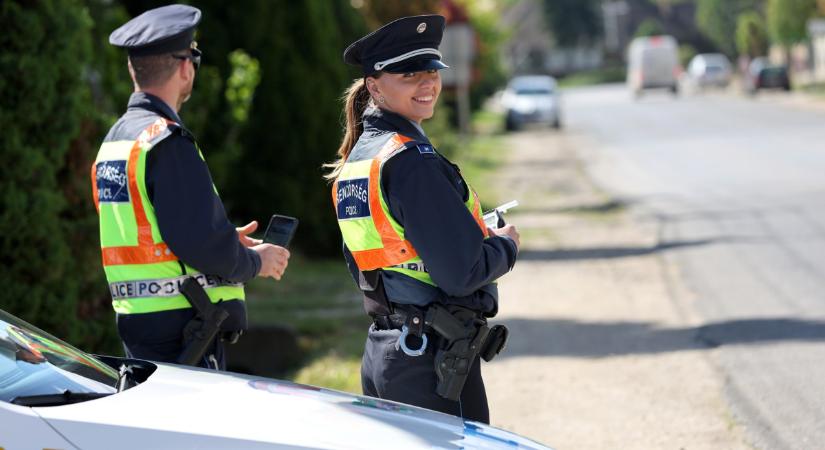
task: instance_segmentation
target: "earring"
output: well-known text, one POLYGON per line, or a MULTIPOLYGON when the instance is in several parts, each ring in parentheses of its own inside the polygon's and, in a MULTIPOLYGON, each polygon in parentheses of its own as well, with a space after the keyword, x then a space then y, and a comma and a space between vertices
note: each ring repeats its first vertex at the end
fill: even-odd
POLYGON ((383 96, 379 96, 378 98, 378 102, 382 104, 385 103, 385 98, 383 96))

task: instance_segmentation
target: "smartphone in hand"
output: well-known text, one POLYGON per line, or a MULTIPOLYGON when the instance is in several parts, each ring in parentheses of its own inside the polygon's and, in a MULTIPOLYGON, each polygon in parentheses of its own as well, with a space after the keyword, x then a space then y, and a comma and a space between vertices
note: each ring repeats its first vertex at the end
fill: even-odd
POLYGON ((286 248, 288 248, 297 228, 299 222, 297 218, 275 214, 272 217, 269 223, 262 242, 273 244, 286 248))

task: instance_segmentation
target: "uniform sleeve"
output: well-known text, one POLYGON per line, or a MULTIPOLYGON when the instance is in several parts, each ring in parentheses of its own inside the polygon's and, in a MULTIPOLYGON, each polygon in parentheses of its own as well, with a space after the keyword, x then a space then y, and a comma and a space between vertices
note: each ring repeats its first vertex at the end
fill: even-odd
POLYGON ((202 273, 219 276, 233 282, 245 282, 255 277, 260 269, 261 262, 258 253, 240 244, 235 226, 228 220, 222 203, 214 190, 212 180, 206 164, 200 156, 193 143, 184 137, 174 135, 160 142, 149 152, 146 169, 147 193, 154 207, 160 232, 165 242, 179 259, 202 273))
POLYGON ((485 240, 481 230, 461 197, 466 190, 458 172, 438 157, 425 157, 413 149, 406 151, 387 162, 384 168, 386 197, 392 214, 404 227, 406 236, 421 257, 435 283, 448 295, 456 297, 467 296, 505 274, 511 269, 515 262, 517 251, 515 243, 508 237, 491 237, 485 240))

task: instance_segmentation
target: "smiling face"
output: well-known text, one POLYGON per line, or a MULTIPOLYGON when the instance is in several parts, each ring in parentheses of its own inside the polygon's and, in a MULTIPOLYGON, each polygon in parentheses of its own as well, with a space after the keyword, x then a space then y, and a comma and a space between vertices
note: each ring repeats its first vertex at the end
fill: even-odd
POLYGON ((419 124, 423 120, 432 117, 435 105, 441 90, 441 79, 438 70, 423 71, 399 74, 391 73, 382 73, 378 78, 372 77, 367 77, 367 85, 373 99, 378 106, 401 115, 419 124), (383 102, 379 101, 383 98, 383 102))

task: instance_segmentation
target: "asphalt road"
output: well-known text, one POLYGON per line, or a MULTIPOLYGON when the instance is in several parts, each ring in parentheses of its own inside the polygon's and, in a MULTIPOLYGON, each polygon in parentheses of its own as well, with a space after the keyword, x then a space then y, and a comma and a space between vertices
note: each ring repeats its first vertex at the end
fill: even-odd
POLYGON ((720 93, 677 97, 655 91, 635 102, 621 85, 566 91, 564 95, 565 127, 585 136, 583 143, 589 172, 595 182, 612 195, 627 203, 640 220, 656 223, 659 238, 656 249, 679 270, 691 292, 682 306, 701 316, 704 325, 698 328, 694 340, 713 349, 714 364, 724 381, 725 396, 737 421, 744 426, 748 442, 757 448, 784 449, 825 448, 825 109, 810 102, 774 93, 754 99, 720 93))

